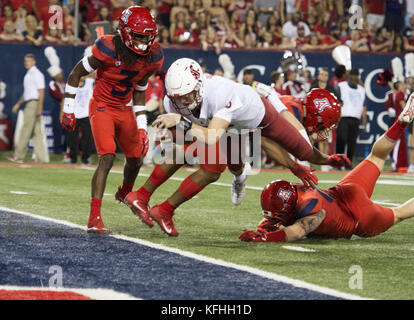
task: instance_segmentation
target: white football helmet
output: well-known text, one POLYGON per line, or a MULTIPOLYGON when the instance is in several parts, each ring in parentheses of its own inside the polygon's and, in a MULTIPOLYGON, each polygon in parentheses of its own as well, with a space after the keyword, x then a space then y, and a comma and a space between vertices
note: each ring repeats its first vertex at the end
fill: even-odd
POLYGON ((165 79, 165 83, 167 95, 179 113, 189 116, 194 111, 201 106, 203 95, 203 72, 200 65, 195 60, 187 58, 181 58, 172 63, 167 72, 165 79))

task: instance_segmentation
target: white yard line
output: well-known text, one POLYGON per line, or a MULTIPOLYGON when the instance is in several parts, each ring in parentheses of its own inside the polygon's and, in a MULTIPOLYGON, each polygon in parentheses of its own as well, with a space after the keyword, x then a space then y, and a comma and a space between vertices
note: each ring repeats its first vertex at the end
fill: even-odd
MULTIPOLYGON (((332 289, 309 283, 299 280, 254 268, 242 265, 236 264, 213 258, 178 249, 136 238, 132 238, 124 235, 108 235, 111 237, 135 243, 149 247, 173 253, 200 261, 238 270, 243 271, 276 281, 292 285, 296 287, 307 289, 334 297, 353 300, 364 300, 369 299, 360 296, 342 292, 332 289)), ((34 218, 39 219, 74 228, 80 229, 86 231, 86 227, 62 220, 50 218, 26 212, 4 207, 0 207, 0 210, 6 211, 27 216, 34 218)))

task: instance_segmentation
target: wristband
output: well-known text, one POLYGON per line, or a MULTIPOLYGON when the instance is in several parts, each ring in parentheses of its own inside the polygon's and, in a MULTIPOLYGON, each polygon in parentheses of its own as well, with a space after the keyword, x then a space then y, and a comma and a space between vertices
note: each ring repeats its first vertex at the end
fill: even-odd
POLYGON ((72 95, 76 95, 77 91, 78 88, 76 87, 74 87, 68 84, 66 84, 65 89, 65 93, 72 94, 72 95))
POLYGON ((142 86, 138 84, 136 84, 135 89, 137 91, 146 91, 146 90, 148 87, 148 81, 147 84, 144 86, 142 86))
POLYGON ((183 116, 181 116, 181 118, 178 124, 177 125, 178 128, 181 129, 184 133, 185 134, 190 130, 192 126, 192 121, 187 118, 183 116))
POLYGON ((87 56, 86 56, 81 60, 82 62, 82 64, 84 68, 88 73, 91 73, 96 70, 95 69, 91 67, 87 56))
POLYGON ((63 113, 74 113, 74 108, 75 100, 72 98, 65 97, 63 105, 63 113))
POLYGON ((282 229, 281 229, 274 232, 269 232, 265 233, 266 242, 287 242, 287 237, 286 232, 282 229))
POLYGON ((136 119, 138 129, 145 129, 143 130, 147 131, 147 116, 145 114, 141 114, 137 116, 136 119))
POLYGON ((132 108, 134 113, 143 111, 147 111, 147 107, 144 105, 134 105, 132 108))

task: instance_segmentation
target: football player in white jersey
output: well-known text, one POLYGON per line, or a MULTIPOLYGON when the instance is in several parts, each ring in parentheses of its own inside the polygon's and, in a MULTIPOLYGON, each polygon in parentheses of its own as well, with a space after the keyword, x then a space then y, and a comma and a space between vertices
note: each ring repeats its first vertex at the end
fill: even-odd
MULTIPOLYGON (((220 150, 221 139, 229 128, 252 130, 261 127, 261 134, 274 142, 275 146, 279 145, 300 160, 314 161, 319 155, 315 154, 312 147, 300 133, 285 119, 279 114, 270 102, 263 98, 252 88, 221 77, 204 77, 200 66, 192 59, 182 58, 174 62, 168 70, 165 81, 167 95, 164 100, 164 106, 168 114, 159 116, 152 125, 160 129, 179 128, 186 134, 188 132, 198 140, 194 143, 202 144, 203 148, 196 148, 198 155, 202 152, 206 154, 214 153, 214 159, 201 163, 200 168, 184 180, 176 192, 164 202, 149 209, 149 199, 155 190, 182 166, 182 164, 157 165, 146 183, 138 190, 127 195, 128 202, 133 204, 132 211, 137 215, 149 213, 152 219, 156 221, 164 232, 171 236, 178 236, 178 232, 175 227, 172 220, 175 209, 184 202, 192 198, 209 184, 217 180, 226 167, 236 176, 243 176, 244 166, 241 160, 234 164, 222 161, 223 150, 220 150)), ((313 185, 317 183, 317 177, 312 174, 310 168, 302 166, 296 163, 291 169, 306 185, 313 185)), ((234 146, 228 144, 233 150, 225 150, 224 153, 234 152, 234 146)))

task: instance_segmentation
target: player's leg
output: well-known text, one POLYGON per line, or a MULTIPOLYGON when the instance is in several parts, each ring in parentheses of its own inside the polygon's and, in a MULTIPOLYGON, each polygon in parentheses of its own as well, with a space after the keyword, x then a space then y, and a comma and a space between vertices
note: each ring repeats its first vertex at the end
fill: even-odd
POLYGON ((381 138, 376 141, 372 149, 370 155, 366 158, 375 164, 376 164, 380 171, 382 170, 384 165, 385 161, 404 131, 412 121, 414 117, 414 94, 411 94, 408 100, 404 109, 394 123, 386 132, 381 138))
POLYGON ((199 169, 184 180, 174 194, 161 204, 153 206, 150 211, 151 216, 160 226, 162 230, 170 236, 178 236, 178 232, 173 223, 172 219, 175 209, 185 202, 191 199, 208 185, 218 180, 220 176, 220 173, 209 171, 205 168, 202 167, 199 169))
POLYGON ((138 190, 133 192, 129 192, 125 198, 125 202, 131 209, 134 214, 141 218, 144 223, 151 227, 153 226, 152 220, 149 214, 149 202, 151 197, 155 190, 171 177, 178 169, 182 167, 183 163, 175 163, 176 159, 174 158, 172 163, 167 163, 157 164, 153 170, 150 176, 143 185, 138 190))
POLYGON ((400 206, 393 208, 395 218, 395 222, 393 223, 397 224, 403 220, 414 217, 414 198, 412 198, 400 206))
POLYGON ((115 142, 113 138, 115 130, 115 125, 113 119, 108 110, 105 112, 97 112, 97 103, 91 98, 90 107, 90 121, 96 148, 98 153, 98 165, 92 179, 91 201, 90 214, 88 224, 88 232, 95 233, 101 233, 105 234, 110 232, 104 225, 101 216, 101 208, 103 195, 105 190, 108 173, 112 167, 114 158, 115 158, 116 146, 115 142))

